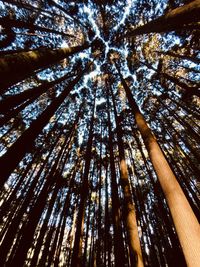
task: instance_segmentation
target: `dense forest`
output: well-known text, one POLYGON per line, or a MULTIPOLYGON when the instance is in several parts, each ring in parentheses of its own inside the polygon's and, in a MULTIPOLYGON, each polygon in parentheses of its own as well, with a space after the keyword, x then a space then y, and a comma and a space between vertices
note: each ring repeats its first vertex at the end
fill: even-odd
POLYGON ((199 143, 200 137, 200 0, 64 0, 2 0, 0 4, 0 178, 0 267, 45 266, 66 267, 200 267, 200 262, 200 163, 199 143))

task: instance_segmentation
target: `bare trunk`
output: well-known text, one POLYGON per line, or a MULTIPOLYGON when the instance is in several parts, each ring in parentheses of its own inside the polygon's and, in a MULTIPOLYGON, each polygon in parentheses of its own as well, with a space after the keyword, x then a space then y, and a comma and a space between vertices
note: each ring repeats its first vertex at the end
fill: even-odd
MULTIPOLYGON (((40 132, 41 132, 43 128, 48 122, 53 115, 73 88, 81 78, 84 72, 72 81, 58 97, 54 100, 38 118, 34 121, 32 123, 28 129, 23 132, 23 133, 17 140, 0 159, 1 179, 0 184, 2 187, 4 183, 15 168, 24 156, 25 154, 31 150, 35 140, 40 132), (11 164, 7 165, 7 163, 8 162, 11 164), (15 157, 12 156, 15 155, 15 157)), ((85 70, 86 71, 87 67, 85 70)))
POLYGON ((122 84, 126 92, 127 97, 135 118, 136 123, 141 134, 153 165, 170 209, 173 220, 186 261, 189 267, 198 267, 200 260, 200 229, 199 224, 188 202, 169 165, 164 156, 162 151, 159 146, 155 137, 148 126, 135 101, 133 98, 130 90, 122 76, 119 69, 116 64, 121 80, 122 84))
POLYGON ((133 266, 142 267, 144 266, 143 262, 142 253, 141 249, 139 236, 138 232, 135 208, 132 197, 131 188, 128 175, 128 170, 127 165, 125 159, 124 147, 123 144, 122 131, 119 118, 118 119, 113 92, 111 90, 112 98, 113 102, 114 112, 117 128, 117 137, 119 153, 120 165, 120 177, 124 198, 124 218, 126 226, 126 230, 127 232, 129 245, 130 255, 130 259, 131 263, 133 266))
POLYGON ((82 186, 81 190, 79 208, 77 220, 77 224, 75 238, 73 251, 71 265, 75 267, 81 267, 82 265, 82 242, 83 232, 85 213, 86 201, 88 196, 89 188, 89 172, 91 159, 91 155, 93 138, 93 134, 94 116, 95 102, 95 98, 94 101, 93 112, 91 121, 90 126, 88 141, 87 146, 85 157, 85 166, 84 173, 82 179, 82 186))
POLYGON ((179 29, 181 30, 185 24, 186 25, 187 25, 191 23, 198 22, 200 19, 200 2, 199 0, 195 0, 183 6, 174 9, 170 11, 166 14, 154 20, 149 22, 142 26, 136 28, 136 29, 131 30, 123 37, 128 37, 137 35, 142 34, 154 32, 164 32, 171 31, 179 29))
POLYGON ((1 92, 6 90, 10 86, 28 77, 35 71, 39 69, 44 67, 48 67, 49 65, 54 64, 67 57, 90 47, 89 43, 82 44, 84 45, 74 47, 66 48, 62 48, 54 50, 41 48, 37 50, 25 52, 21 52, 14 54, 6 55, 0 59, 0 73, 1 83, 0 81, 1 92))

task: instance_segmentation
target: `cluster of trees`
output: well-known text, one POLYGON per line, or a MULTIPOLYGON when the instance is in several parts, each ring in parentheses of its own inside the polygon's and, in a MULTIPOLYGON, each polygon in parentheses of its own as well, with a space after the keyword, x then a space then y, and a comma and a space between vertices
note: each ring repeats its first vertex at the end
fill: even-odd
POLYGON ((0 48, 0 204, 0 266, 58 266, 98 266, 133 266, 140 267, 181 266, 198 267, 200 260, 200 221, 199 145, 200 133, 198 124, 200 119, 199 104, 200 89, 199 80, 200 1, 174 0, 164 1, 105 1, 63 1, 45 0, 29 1, 0 1, 0 23, 1 27, 0 48))

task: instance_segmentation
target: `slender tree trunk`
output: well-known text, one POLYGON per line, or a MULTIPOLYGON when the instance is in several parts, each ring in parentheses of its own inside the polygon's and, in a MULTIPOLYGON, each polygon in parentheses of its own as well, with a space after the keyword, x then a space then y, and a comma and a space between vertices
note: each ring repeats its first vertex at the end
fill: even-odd
POLYGON ((190 86, 183 82, 177 78, 172 76, 167 73, 159 73, 160 76, 166 78, 170 81, 174 83, 174 84, 179 86, 180 88, 184 89, 186 94, 192 96, 190 95, 195 95, 199 97, 200 97, 200 90, 198 86, 190 86))
MULTIPOLYGON (((47 197, 49 192, 50 192, 54 182, 57 177, 55 173, 58 166, 57 166, 62 155, 62 153, 65 148, 67 144, 68 139, 67 137, 63 144, 50 171, 46 180, 43 187, 39 193, 35 205, 31 208, 27 223, 21 231, 22 232, 22 236, 18 244, 16 244, 17 247, 14 255, 14 259, 10 259, 10 263, 12 267, 12 262, 17 262, 18 266, 22 266, 26 258, 26 254, 32 242, 33 236, 39 220, 45 206, 47 197)), ((33 184, 35 185, 37 180, 35 179, 34 178, 33 184)), ((26 198, 26 203, 28 203, 30 199, 30 196, 27 200, 26 198)), ((33 190, 30 190, 30 193, 34 194, 33 190)), ((40 172, 37 176, 39 178, 40 176, 40 172)), ((4 240, 5 247, 7 242, 5 241, 4 240)), ((11 236, 12 235, 12 231, 10 231, 11 236)), ((18 220, 19 221, 20 217, 18 220)))
MULTIPOLYGON (((47 262, 48 262, 48 258, 51 246, 51 242, 53 239, 53 237, 57 228, 56 226, 59 224, 59 219, 60 217, 58 215, 58 210, 59 209, 55 210, 53 216, 53 220, 50 226, 47 234, 45 238, 44 247, 43 251, 42 252, 41 258, 40 258, 38 266, 42 266, 41 267, 45 266, 49 266, 47 262)), ((57 202, 56 204, 58 204, 57 202)))
POLYGON ((20 267, 24 265, 26 258, 27 253, 33 240, 33 238, 37 225, 42 214, 44 208, 46 204, 46 200, 50 192, 54 182, 55 182, 55 178, 53 175, 52 177, 48 177, 48 178, 38 197, 37 201, 32 209, 28 219, 28 222, 23 232, 23 235, 18 245, 18 247, 15 252, 14 258, 10 260, 9 265, 10 266, 14 266, 14 263, 15 264, 20 267))
POLYGON ((52 194, 48 209, 41 228, 39 236, 37 237, 37 241, 33 256, 31 260, 31 265, 29 265, 33 267, 37 266, 37 262, 39 254, 41 250, 42 242, 43 244, 43 239, 46 233, 48 226, 49 220, 51 216, 53 208, 54 204, 55 206, 55 202, 59 189, 59 184, 57 181, 57 184, 56 184, 52 194))
POLYGON ((38 8, 27 3, 22 2, 24 3, 17 1, 19 0, 4 0, 4 2, 14 5, 21 8, 22 9, 26 9, 31 11, 34 12, 36 11, 41 13, 42 12, 44 16, 45 16, 51 19, 55 16, 58 17, 67 19, 66 18, 66 17, 60 15, 41 8, 38 8))
MULTIPOLYGON (((22 175, 21 176, 19 180, 15 185, 13 190, 12 192, 7 199, 4 199, 4 201, 0 208, 0 225, 2 222, 3 218, 7 213, 11 211, 12 204, 13 202, 16 198, 17 193, 21 186, 24 184, 27 186, 30 182, 30 178, 29 178, 27 183, 26 179, 27 181, 27 175, 28 173, 31 169, 33 165, 35 160, 38 156, 38 152, 37 154, 35 154, 31 162, 30 161, 26 168, 26 169, 22 175)), ((33 170, 35 170, 34 167, 33 170)), ((18 204, 17 206, 19 206, 18 204)), ((15 205, 14 207, 16 207, 15 205)))
POLYGON ((128 237, 130 256, 131 265, 139 267, 143 267, 144 266, 143 262, 142 253, 141 249, 139 236, 138 232, 135 208, 132 197, 131 188, 128 175, 128 170, 125 158, 124 147, 123 142, 122 131, 119 118, 118 119, 117 112, 114 97, 112 90, 111 91, 111 92, 113 103, 115 119, 116 120, 118 147, 119 151, 120 167, 120 179, 124 197, 124 208, 123 206, 124 212, 124 218, 126 226, 126 229, 128 237))
POLYGON ((168 163, 165 158, 161 149, 157 142, 155 137, 148 126, 135 101, 128 86, 123 78, 119 68, 115 62, 115 65, 118 70, 122 84, 124 88, 137 125, 144 141, 145 145, 150 157, 152 163, 157 175, 171 212, 172 217, 174 222, 181 246, 187 263, 189 267, 198 267, 200 260, 200 228, 197 219, 194 214, 189 204, 168 163))
MULTIPOLYGON (((21 221, 26 211, 29 204, 33 197, 35 192, 35 188, 37 184, 44 167, 52 153, 53 149, 53 146, 51 150, 50 150, 46 159, 43 163, 41 167, 36 176, 33 180, 25 197, 21 206, 19 210, 12 220, 8 228, 7 229, 6 235, 5 235, 2 243, 0 247, 0 254, 2 255, 0 258, 0 266, 2 265, 3 267, 4 262, 6 259, 8 253, 13 243, 14 238, 16 234, 15 228, 16 229, 18 229, 21 221)), ((46 170, 45 174, 47 175, 48 172, 46 170)))
POLYGON ((165 51, 167 52, 161 51, 153 51, 156 53, 163 55, 168 55, 176 58, 188 60, 193 62, 197 64, 200 64, 200 59, 198 59, 198 58, 186 55, 182 55, 174 52, 172 51, 165 51))
POLYGON ((101 262, 101 252, 102 234, 102 144, 103 146, 102 141, 102 120, 100 123, 100 156, 99 160, 96 164, 99 171, 98 177, 99 177, 98 181, 99 185, 98 194, 98 211, 96 215, 98 223, 97 224, 98 229, 97 234, 98 238, 97 236, 96 247, 96 262, 97 266, 100 266, 101 262))
POLYGON ((0 59, 0 77, 1 81, 0 82, 1 92, 6 90, 10 86, 28 77, 35 71, 41 68, 47 67, 52 64, 54 64, 67 57, 90 47, 91 45, 87 43, 82 44, 84 45, 74 47, 66 48, 62 48, 55 50, 50 49, 46 48, 41 48, 37 50, 26 52, 21 52, 14 54, 6 55, 0 59))
MULTIPOLYGON (((2 113, 3 114, 8 112, 17 106, 18 106, 26 101, 27 104, 30 104, 28 100, 31 100, 32 103, 38 97, 44 93, 48 91, 48 89, 49 89, 58 84, 74 76, 75 76, 75 74, 71 74, 67 73, 67 74, 60 78, 51 82, 46 82, 42 84, 37 87, 32 88, 24 91, 20 93, 15 95, 9 96, 6 98, 1 100, 0 103, 0 113, 2 113)), ((24 105, 23 108, 25 107, 24 105)))
POLYGON ((53 0, 49 0, 49 3, 53 6, 54 6, 60 10, 65 14, 71 19, 79 25, 83 26, 81 27, 86 27, 81 21, 74 16, 71 16, 68 11, 56 2, 53 0))
POLYGON ((89 188, 89 173, 92 147, 93 137, 94 113, 95 103, 96 102, 94 102, 92 118, 91 120, 89 134, 86 152, 85 157, 85 167, 83 176, 82 181, 83 179, 82 185, 80 199, 79 210, 77 220, 77 224, 75 238, 73 251, 71 265, 74 267, 81 267, 82 265, 82 243, 83 231, 85 212, 86 200, 87 200, 89 188))
POLYGON ((108 122, 109 142, 110 165, 111 179, 111 187, 112 207, 112 214, 114 233, 114 245, 115 265, 117 266, 121 266, 121 267, 125 266, 126 261, 125 258, 125 251, 123 241, 122 229, 121 224, 120 205, 118 189, 116 173, 114 157, 113 148, 113 143, 114 137, 112 131, 110 115, 109 109, 110 105, 109 100, 109 92, 107 92, 107 106, 108 122))
POLYGON ((109 199, 108 186, 109 188, 108 181, 108 166, 106 166, 106 170, 105 185, 105 224, 104 241, 104 266, 105 266, 111 267, 111 246, 109 245, 110 237, 110 225, 109 208, 109 199))
POLYGON ((39 26, 35 24, 28 22, 23 21, 15 19, 11 19, 8 17, 2 17, 4 18, 0 18, 0 23, 3 27, 7 28, 5 27, 13 28, 11 27, 20 28, 27 28, 33 30, 31 31, 36 31, 52 33, 60 35, 63 37, 71 37, 75 38, 75 36, 70 34, 64 33, 66 32, 61 32, 54 29, 50 29, 45 27, 39 26))
POLYGON ((81 78, 83 74, 88 68, 88 66, 81 75, 80 75, 71 82, 69 84, 65 89, 46 109, 36 120, 32 122, 29 128, 23 132, 23 133, 17 140, 0 159, 1 178, 0 182, 0 186, 4 186, 3 185, 9 176, 27 152, 29 152, 32 148, 34 144, 35 139, 37 138, 38 134, 40 134, 43 128, 48 122, 53 115, 73 88, 81 78), (7 164, 9 161, 9 165, 7 164), (12 156, 15 155, 15 157, 12 156))
POLYGON ((200 18, 200 2, 199 0, 195 0, 191 2, 180 7, 174 9, 170 11, 166 14, 154 20, 149 22, 142 26, 137 27, 137 28, 129 31, 124 37, 128 37, 137 35, 142 34, 154 32, 164 32, 182 29, 184 25, 187 25, 191 23, 199 22, 200 18))
MULTIPOLYGON (((156 69, 153 67, 148 63, 140 61, 140 63, 155 71, 158 75, 158 78, 163 79, 161 78, 165 78, 172 82, 176 85, 180 87, 180 88, 184 90, 187 95, 192 96, 190 95, 195 95, 200 97, 200 91, 198 85, 198 84, 195 86, 191 86, 180 80, 176 77, 172 76, 165 72, 159 71, 161 70, 156 69)), ((162 80, 161 83, 163 83, 162 80)))
POLYGON ((72 221, 72 225, 70 230, 70 234, 69 239, 70 237, 69 244, 69 248, 68 246, 69 251, 67 257, 67 267, 71 267, 73 265, 69 264, 71 263, 72 253, 73 253, 72 249, 72 245, 75 235, 75 230, 77 218, 77 206, 78 198, 77 201, 75 205, 72 221))
POLYGON ((89 227, 90 223, 91 209, 91 193, 89 194, 88 207, 87 221, 86 228, 85 240, 84 247, 83 262, 83 266, 87 267, 85 266, 87 266, 87 259, 88 247, 89 227))

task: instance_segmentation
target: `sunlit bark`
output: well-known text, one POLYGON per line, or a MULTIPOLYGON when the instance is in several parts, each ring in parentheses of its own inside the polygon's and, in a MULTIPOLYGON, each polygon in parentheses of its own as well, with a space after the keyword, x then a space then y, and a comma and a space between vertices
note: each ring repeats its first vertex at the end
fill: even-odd
POLYGON ((0 59, 0 74, 1 80, 0 82, 1 92, 6 90, 10 86, 28 77, 36 70, 44 67, 48 67, 49 65, 54 64, 67 57, 90 47, 90 44, 86 43, 84 45, 68 48, 62 48, 55 50, 50 49, 46 48, 42 48, 37 50, 26 52, 21 52, 14 54, 6 55, 0 59))
POLYGON ((136 123, 140 132, 142 136, 151 160, 154 168, 156 172, 163 191, 170 209, 172 216, 176 229, 185 257, 188 266, 194 267, 198 267, 200 259, 200 227, 198 222, 189 204, 168 163, 165 158, 161 149, 157 142, 155 137, 151 131, 132 96, 130 89, 123 78, 121 73, 116 63, 115 65, 118 70, 122 84, 124 88, 131 108, 135 118, 136 123))
POLYGON ((123 142, 123 138, 122 131, 115 104, 115 100, 112 91, 111 92, 113 103, 116 126, 117 136, 119 153, 120 165, 120 179, 123 192, 124 196, 124 218, 126 226, 126 230, 128 235, 129 248, 130 252, 130 257, 131 265, 134 265, 138 267, 142 267, 144 266, 143 261, 142 254, 138 232, 136 215, 135 208, 132 197, 131 190, 130 181, 129 181, 127 165, 126 163, 123 142))

